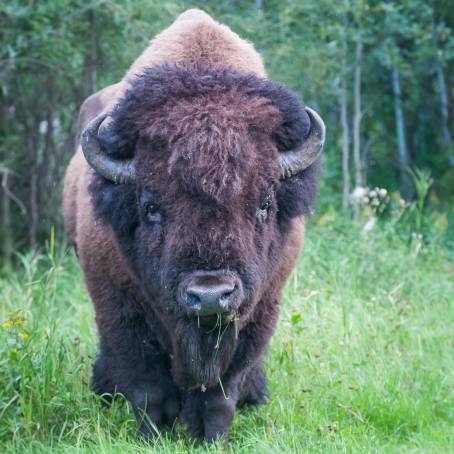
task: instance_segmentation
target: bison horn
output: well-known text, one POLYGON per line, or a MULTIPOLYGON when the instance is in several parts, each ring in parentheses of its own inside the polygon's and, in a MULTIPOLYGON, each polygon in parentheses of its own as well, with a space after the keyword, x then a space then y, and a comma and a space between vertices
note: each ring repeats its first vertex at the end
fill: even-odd
POLYGON ((101 124, 108 115, 106 112, 103 112, 89 122, 82 133, 80 141, 83 153, 90 166, 107 179, 117 184, 131 183, 135 181, 136 172, 135 165, 132 159, 119 159, 111 157, 102 150, 98 138, 98 131, 101 124))
POLYGON ((307 107, 306 110, 311 122, 311 126, 309 135, 300 147, 279 154, 279 162, 282 172, 282 178, 285 179, 290 177, 310 166, 320 155, 323 150, 323 147, 325 139, 325 126, 323 121, 319 115, 313 110, 307 107))

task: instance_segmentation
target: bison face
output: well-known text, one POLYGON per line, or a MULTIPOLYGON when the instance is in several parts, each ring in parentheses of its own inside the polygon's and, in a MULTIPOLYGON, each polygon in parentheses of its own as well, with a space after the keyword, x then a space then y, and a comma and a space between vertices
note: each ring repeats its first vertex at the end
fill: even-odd
MULTIPOLYGON (((135 233, 135 250, 141 250, 140 254, 133 254, 131 258, 148 294, 156 301, 162 301, 161 311, 170 315, 196 319, 198 324, 214 325, 219 317, 224 321, 230 321, 237 315, 246 315, 254 302, 259 298, 273 270, 283 238, 277 219, 276 185, 255 189, 253 183, 237 193, 232 192, 232 187, 224 189, 217 199, 202 192, 191 192, 176 174, 169 178, 167 174, 162 178, 144 178, 137 195, 140 222, 135 233)), ((267 178, 263 183, 273 182, 273 178, 267 178)))
MULTIPOLYGON (((324 124, 316 113, 304 107, 291 91, 271 81, 223 68, 208 68, 198 65, 152 67, 136 80, 112 113, 110 123, 99 127, 107 114, 102 114, 91 122, 84 131, 81 142, 87 161, 101 174, 92 181, 91 192, 98 215, 111 224, 147 299, 149 308, 166 326, 180 333, 180 347, 185 341, 179 324, 208 325, 220 320, 227 325, 234 319, 246 322, 275 277, 292 216, 309 213, 315 190, 314 164, 321 151, 324 138, 324 124)), ((202 373, 193 371, 193 383, 211 382, 218 372, 202 373)))

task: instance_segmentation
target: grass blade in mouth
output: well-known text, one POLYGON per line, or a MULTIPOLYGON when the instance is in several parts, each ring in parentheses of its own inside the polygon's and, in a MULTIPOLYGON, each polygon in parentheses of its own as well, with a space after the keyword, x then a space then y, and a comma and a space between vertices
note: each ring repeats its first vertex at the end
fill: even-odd
POLYGON ((219 326, 221 326, 221 319, 222 315, 221 314, 217 314, 216 317, 216 322, 214 326, 210 330, 206 332, 206 334, 210 334, 211 333, 219 326))
POLYGON ((227 324, 224 328, 221 334, 221 325, 219 325, 218 337, 215 345, 215 349, 218 349, 220 345, 221 340, 225 333, 231 322, 231 320, 229 320, 227 324))

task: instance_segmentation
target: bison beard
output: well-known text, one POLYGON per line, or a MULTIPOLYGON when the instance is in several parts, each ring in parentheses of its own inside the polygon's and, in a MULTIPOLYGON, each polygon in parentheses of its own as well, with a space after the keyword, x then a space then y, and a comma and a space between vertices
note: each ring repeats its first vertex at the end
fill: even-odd
POLYGON ((178 384, 188 389, 200 388, 206 389, 217 385, 231 360, 236 348, 237 335, 236 320, 224 325, 217 320, 212 328, 200 327, 198 323, 189 323, 180 322, 177 326, 173 343, 174 360, 172 362, 172 375, 178 384))
MULTIPOLYGON (((146 413, 158 425, 172 424, 178 415, 187 423, 191 434, 212 440, 219 436, 227 438, 235 408, 242 405, 264 403, 266 394, 266 384, 262 366, 263 355, 276 324, 281 290, 296 260, 301 244, 301 231, 297 217, 311 212, 317 190, 318 161, 289 178, 280 180, 276 155, 300 144, 309 133, 308 117, 301 102, 291 91, 274 82, 224 67, 209 67, 188 62, 184 64, 153 66, 138 76, 112 113, 109 127, 99 132, 99 140, 106 154, 120 161, 134 157, 140 175, 134 183, 116 184, 95 173, 90 178, 89 191, 94 212, 93 223, 113 232, 115 243, 106 250, 120 250, 121 266, 115 269, 88 247, 78 247, 89 290, 95 305, 101 341, 100 353, 94 368, 93 386, 98 393, 121 392, 130 400, 139 419, 146 413), (230 319, 217 324, 217 317, 201 321, 185 313, 184 303, 177 297, 182 275, 197 270, 228 270, 240 279, 244 292, 230 319), (162 222, 146 223, 142 198, 149 189, 157 205, 162 206, 162 222), (269 201, 266 210, 262 209, 263 201, 269 201)), ((141 431, 150 432, 150 426, 143 420, 141 431)))

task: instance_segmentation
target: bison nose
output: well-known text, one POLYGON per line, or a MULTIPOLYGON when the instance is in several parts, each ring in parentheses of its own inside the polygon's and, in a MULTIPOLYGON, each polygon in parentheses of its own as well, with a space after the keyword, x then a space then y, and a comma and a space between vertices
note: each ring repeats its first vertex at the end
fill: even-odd
POLYGON ((226 277, 208 276, 198 276, 190 280, 186 288, 185 302, 189 311, 195 315, 202 316, 206 316, 223 313, 227 312, 236 298, 237 287, 234 281, 226 277))

